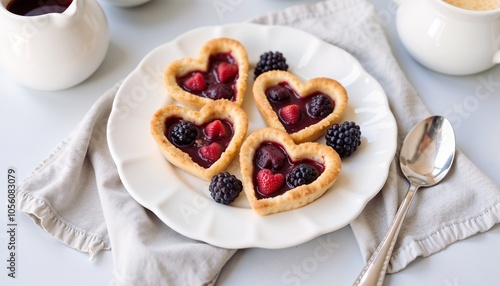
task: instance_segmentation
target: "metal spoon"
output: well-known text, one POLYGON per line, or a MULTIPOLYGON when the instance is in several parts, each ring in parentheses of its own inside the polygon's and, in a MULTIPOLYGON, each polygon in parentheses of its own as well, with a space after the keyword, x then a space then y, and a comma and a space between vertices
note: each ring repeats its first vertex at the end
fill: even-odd
POLYGON ((386 234, 383 240, 369 260, 353 285, 382 285, 389 262, 400 228, 411 203, 416 192, 421 187, 429 187, 438 184, 446 175, 450 169, 455 155, 455 137, 453 129, 449 121, 445 118, 441 116, 432 116, 418 123, 407 135, 402 145, 400 153, 400 168, 410 184, 407 194, 398 211, 392 225, 386 234))

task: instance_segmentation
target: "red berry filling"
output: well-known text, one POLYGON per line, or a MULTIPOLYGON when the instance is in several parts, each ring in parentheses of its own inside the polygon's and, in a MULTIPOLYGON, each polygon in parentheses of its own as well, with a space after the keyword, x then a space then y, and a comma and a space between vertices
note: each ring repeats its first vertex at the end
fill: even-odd
POLYGON ((166 120, 166 131, 165 135, 170 142, 182 151, 188 154, 194 162, 205 168, 209 168, 215 161, 217 161, 228 146, 233 136, 234 132, 232 124, 228 121, 223 119, 217 119, 200 126, 184 121, 181 118, 173 117, 166 120), (180 144, 178 139, 179 137, 190 138, 185 140, 180 144), (189 128, 185 127, 189 124, 189 128), (182 125, 182 129, 178 127, 182 125))
POLYGON ((286 82, 282 82, 277 85, 269 87, 265 92, 269 102, 273 110, 278 116, 286 131, 290 134, 297 132, 320 121, 334 111, 335 103, 327 96, 320 92, 315 92, 304 97, 302 97, 286 82))
POLYGON ((296 187, 289 183, 287 177, 298 167, 304 164, 316 170, 316 174, 320 174, 324 171, 324 166, 318 162, 310 159, 303 159, 292 161, 288 154, 280 144, 274 142, 266 141, 261 144, 257 149, 253 159, 254 171, 253 170, 254 185, 257 186, 256 191, 256 196, 260 199, 278 196, 296 187))
POLYGON ((210 56, 208 63, 208 68, 206 72, 202 71, 193 71, 181 76, 177 78, 177 82, 182 89, 196 95, 216 100, 219 99, 226 99, 234 101, 236 96, 235 91, 235 87, 238 76, 238 67, 233 57, 228 53, 219 53, 210 56))

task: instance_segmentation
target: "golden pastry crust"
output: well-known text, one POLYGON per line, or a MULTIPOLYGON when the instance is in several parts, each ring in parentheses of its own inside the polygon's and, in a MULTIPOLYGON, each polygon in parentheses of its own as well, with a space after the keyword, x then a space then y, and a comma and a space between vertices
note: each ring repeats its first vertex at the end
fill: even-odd
POLYGON ((248 55, 243 45, 239 42, 233 39, 227 38, 216 38, 205 43, 200 50, 197 59, 191 58, 184 58, 171 62, 167 67, 164 73, 164 84, 169 94, 178 101, 188 106, 198 109, 214 100, 193 94, 182 89, 177 82, 178 78, 192 71, 207 71, 210 55, 221 53, 229 53, 234 59, 238 67, 238 77, 235 86, 235 98, 234 102, 241 107, 243 101, 247 85, 248 71, 249 67, 248 60, 248 55))
POLYGON ((240 166, 244 191, 249 202, 254 212, 263 216, 302 207, 314 201, 320 197, 334 184, 341 170, 341 160, 339 156, 331 147, 313 142, 302 143, 297 145, 287 133, 281 130, 273 128, 265 128, 256 131, 249 135, 242 145, 240 152, 240 166), (257 199, 254 182, 254 159, 255 153, 261 143, 268 141, 276 142, 282 146, 292 160, 303 159, 311 159, 318 162, 324 166, 324 170, 318 178, 313 183, 297 187, 277 196, 268 198, 257 199))
POLYGON ((194 111, 177 105, 167 105, 160 109, 154 114, 150 123, 150 129, 153 137, 163 155, 169 162, 188 173, 205 180, 209 181, 216 174, 225 170, 237 154, 242 143, 246 135, 248 127, 248 119, 243 109, 236 104, 227 100, 221 100, 207 104, 198 111, 194 111), (188 154, 182 151, 169 141, 165 135, 166 127, 165 123, 168 118, 179 118, 193 123, 199 126, 217 119, 224 119, 232 123, 234 134, 229 144, 218 160, 212 164, 209 168, 205 168, 194 162, 188 154))
POLYGON ((272 127, 286 131, 286 129, 280 121, 277 114, 273 110, 266 96, 265 92, 269 87, 277 85, 283 82, 287 83, 302 97, 306 97, 315 92, 320 92, 328 96, 334 101, 335 105, 333 112, 319 122, 294 133, 290 134, 293 139, 296 143, 300 143, 315 140, 325 133, 330 126, 339 120, 344 113, 348 100, 347 92, 343 86, 334 79, 326 78, 315 78, 305 82, 302 82, 291 73, 283 71, 270 71, 260 75, 256 80, 253 86, 253 95, 257 106, 261 114, 269 127, 272 127))

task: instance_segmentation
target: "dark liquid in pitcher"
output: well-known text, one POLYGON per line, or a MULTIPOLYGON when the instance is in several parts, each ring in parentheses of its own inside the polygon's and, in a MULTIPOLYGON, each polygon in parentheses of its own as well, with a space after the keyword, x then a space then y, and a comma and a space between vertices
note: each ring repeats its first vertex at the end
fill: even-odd
POLYGON ((51 13, 63 13, 72 2, 72 0, 13 0, 7 4, 7 10, 15 14, 23 16, 34 16, 51 13))

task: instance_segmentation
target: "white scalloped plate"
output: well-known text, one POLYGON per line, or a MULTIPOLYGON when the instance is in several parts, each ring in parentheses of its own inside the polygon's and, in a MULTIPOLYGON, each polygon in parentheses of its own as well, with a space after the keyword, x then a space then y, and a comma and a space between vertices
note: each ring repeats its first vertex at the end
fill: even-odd
MULTIPOLYGON (((108 123, 108 138, 110 150, 118 169, 121 180, 133 198, 156 214, 161 220, 174 230, 185 236, 225 248, 284 248, 302 243, 328 232, 334 231, 348 224, 359 215, 369 200, 377 194, 387 179, 389 166, 395 154, 397 130, 394 118, 389 108, 387 98, 382 88, 360 65, 350 54, 305 32, 292 28, 244 23, 195 29, 161 46, 149 53, 123 83, 117 94, 108 123), (246 47, 251 65, 255 65, 262 53, 270 50, 283 52, 290 67, 290 71, 303 80, 322 76, 336 79, 346 87, 349 95, 348 107, 342 119, 357 122, 362 129, 362 144, 354 155, 343 161, 343 168, 335 185, 316 201, 299 209, 262 217, 253 213, 243 192, 231 206, 218 204, 212 200, 208 191, 208 183, 179 170, 163 158, 150 134, 149 121, 154 112, 163 105, 175 103, 165 90, 162 81, 163 70, 170 61, 184 57, 196 57, 199 49, 207 40, 222 36, 236 38, 246 47)), ((253 81, 253 70, 249 70, 249 86, 243 106, 249 117, 249 133, 265 125, 256 108, 250 91, 253 81)), ((239 177, 238 157, 228 170, 239 177)))

